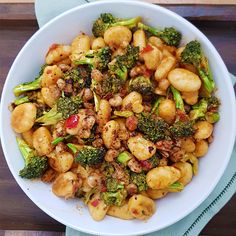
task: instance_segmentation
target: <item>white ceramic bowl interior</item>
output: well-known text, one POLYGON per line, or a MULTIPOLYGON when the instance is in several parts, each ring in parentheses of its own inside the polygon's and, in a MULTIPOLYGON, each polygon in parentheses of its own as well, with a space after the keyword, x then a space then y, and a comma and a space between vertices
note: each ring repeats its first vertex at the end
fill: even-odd
POLYGON ((9 167, 13 175, 20 186, 33 202, 49 215, 58 221, 73 228, 84 232, 111 236, 114 235, 137 235, 146 233, 161 229, 174 223, 181 219, 194 210, 211 192, 224 172, 232 150, 235 134, 235 104, 234 95, 231 82, 226 68, 221 58, 209 40, 197 29, 191 24, 184 19, 172 12, 161 7, 141 2, 131 1, 102 1, 81 6, 73 9, 63 14, 51 21, 43 27, 36 33, 32 37, 25 45, 14 62, 9 73, 3 91, 1 105, 1 137, 4 153, 9 167), (127 17, 142 16, 145 22, 153 26, 171 26, 175 27, 181 31, 183 35, 183 43, 196 39, 200 41, 206 56, 210 59, 210 63, 218 89, 217 93, 221 100, 222 104, 220 112, 221 120, 217 123, 214 133, 214 141, 209 150, 208 154, 200 160, 199 175, 194 177, 192 182, 181 193, 171 194, 157 202, 157 210, 154 216, 146 222, 138 221, 134 220, 130 221, 125 221, 107 216, 103 221, 99 222, 93 221, 85 206, 80 212, 76 207, 83 204, 77 200, 65 200, 57 197, 53 194, 49 185, 43 183, 21 179, 18 175, 19 170, 24 166, 23 162, 15 140, 15 133, 11 130, 10 123, 10 113, 7 107, 14 98, 12 91, 13 87, 20 83, 33 80, 37 74, 40 67, 44 62, 45 55, 50 45, 54 43, 70 43, 73 38, 78 35, 81 31, 90 34, 93 20, 102 12, 110 12, 119 17, 127 17))

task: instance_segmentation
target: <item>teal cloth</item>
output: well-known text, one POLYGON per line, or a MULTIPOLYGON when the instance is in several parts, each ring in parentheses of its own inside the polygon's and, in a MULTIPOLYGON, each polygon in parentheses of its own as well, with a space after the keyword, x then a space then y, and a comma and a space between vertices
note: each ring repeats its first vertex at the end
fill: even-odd
MULTIPOLYGON (((217 185, 214 190, 204 202, 200 206, 187 216, 181 220, 174 224, 162 230, 144 235, 147 236, 194 236, 198 235, 205 226, 216 213, 229 201, 236 191, 236 145, 235 143, 233 152, 230 161, 224 174, 217 185)), ((35 9, 38 22, 40 27, 53 18, 63 12, 73 7, 89 2, 88 0, 36 0, 35 5, 35 9)), ((92 234, 89 234, 77 231, 71 228, 67 227, 66 230, 66 236, 89 236, 92 234)), ((236 82, 236 77, 231 74, 232 82, 234 85, 236 82)))

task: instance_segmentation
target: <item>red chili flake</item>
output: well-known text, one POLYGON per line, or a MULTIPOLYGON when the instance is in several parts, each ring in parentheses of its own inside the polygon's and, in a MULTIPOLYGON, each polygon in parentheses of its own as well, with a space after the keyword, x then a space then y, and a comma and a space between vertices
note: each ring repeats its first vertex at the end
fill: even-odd
POLYGON ((152 168, 151 164, 149 164, 151 163, 145 160, 144 161, 140 161, 140 163, 143 168, 147 168, 148 169, 152 168))
POLYGON ((101 188, 101 192, 106 192, 107 190, 106 186, 102 186, 101 188))
POLYGON ((75 128, 77 125, 79 121, 79 116, 77 115, 71 115, 70 117, 66 119, 65 123, 65 127, 68 128, 75 128))
POLYGON ((92 200, 91 204, 93 207, 97 207, 99 203, 99 201, 101 200, 97 199, 93 201, 92 200))
POLYGON ((180 110, 178 108, 176 112, 178 117, 180 121, 188 121, 189 120, 188 117, 185 112, 184 112, 180 110))
POLYGON ((47 70, 46 74, 47 73, 48 74, 52 73, 52 70, 47 70))
POLYGON ((153 47, 152 46, 148 44, 145 48, 142 49, 141 54, 149 52, 153 50, 153 47))
POLYGON ((148 69, 146 69, 143 73, 144 76, 150 77, 152 75, 152 71, 148 69))

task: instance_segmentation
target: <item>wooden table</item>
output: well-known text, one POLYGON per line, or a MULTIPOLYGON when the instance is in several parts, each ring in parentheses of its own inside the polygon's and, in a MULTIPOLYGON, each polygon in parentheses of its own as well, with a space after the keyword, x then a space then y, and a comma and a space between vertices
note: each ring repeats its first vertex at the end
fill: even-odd
MULTIPOLYGON (((65 226, 55 221, 39 209, 23 192, 16 183, 9 170, 5 161, 1 148, 0 149, 0 230, 6 230, 10 229, 19 230, 61 231, 65 231, 65 226)), ((225 6, 191 5, 166 5, 164 6, 176 12, 185 17, 200 29, 212 42, 218 50, 225 62, 230 72, 236 74, 236 6, 231 5, 225 6)), ((33 5, 31 3, 25 4, 8 4, 2 3, 0 6, 0 92, 2 90, 5 79, 11 65, 16 55, 25 43, 38 29, 37 23, 35 18, 33 5)), ((234 196, 226 205, 206 226, 202 231, 202 235, 236 235, 236 196, 234 196)))

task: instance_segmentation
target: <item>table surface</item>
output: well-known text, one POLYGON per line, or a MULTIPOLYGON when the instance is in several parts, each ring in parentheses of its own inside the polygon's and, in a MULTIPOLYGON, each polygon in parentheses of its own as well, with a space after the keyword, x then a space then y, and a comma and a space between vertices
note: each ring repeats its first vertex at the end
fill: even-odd
MULTIPOLYGON (((17 230, 64 231, 65 226, 52 219, 38 208, 23 192, 17 184, 10 172, 5 160, 0 146, 0 230, 8 230, 12 229, 17 230)), ((220 6, 222 7, 203 5, 184 5, 180 6, 172 5, 166 5, 164 6, 176 12, 185 17, 201 30, 211 41, 217 49, 225 62, 230 72, 236 74, 236 11, 236 6, 220 6)), ((0 92, 1 94, 4 82, 10 67, 16 55, 25 43, 38 29, 32 4, 0 4, 0 92)), ((224 207, 206 226, 201 233, 201 235, 236 235, 236 196, 234 196, 224 207)))

